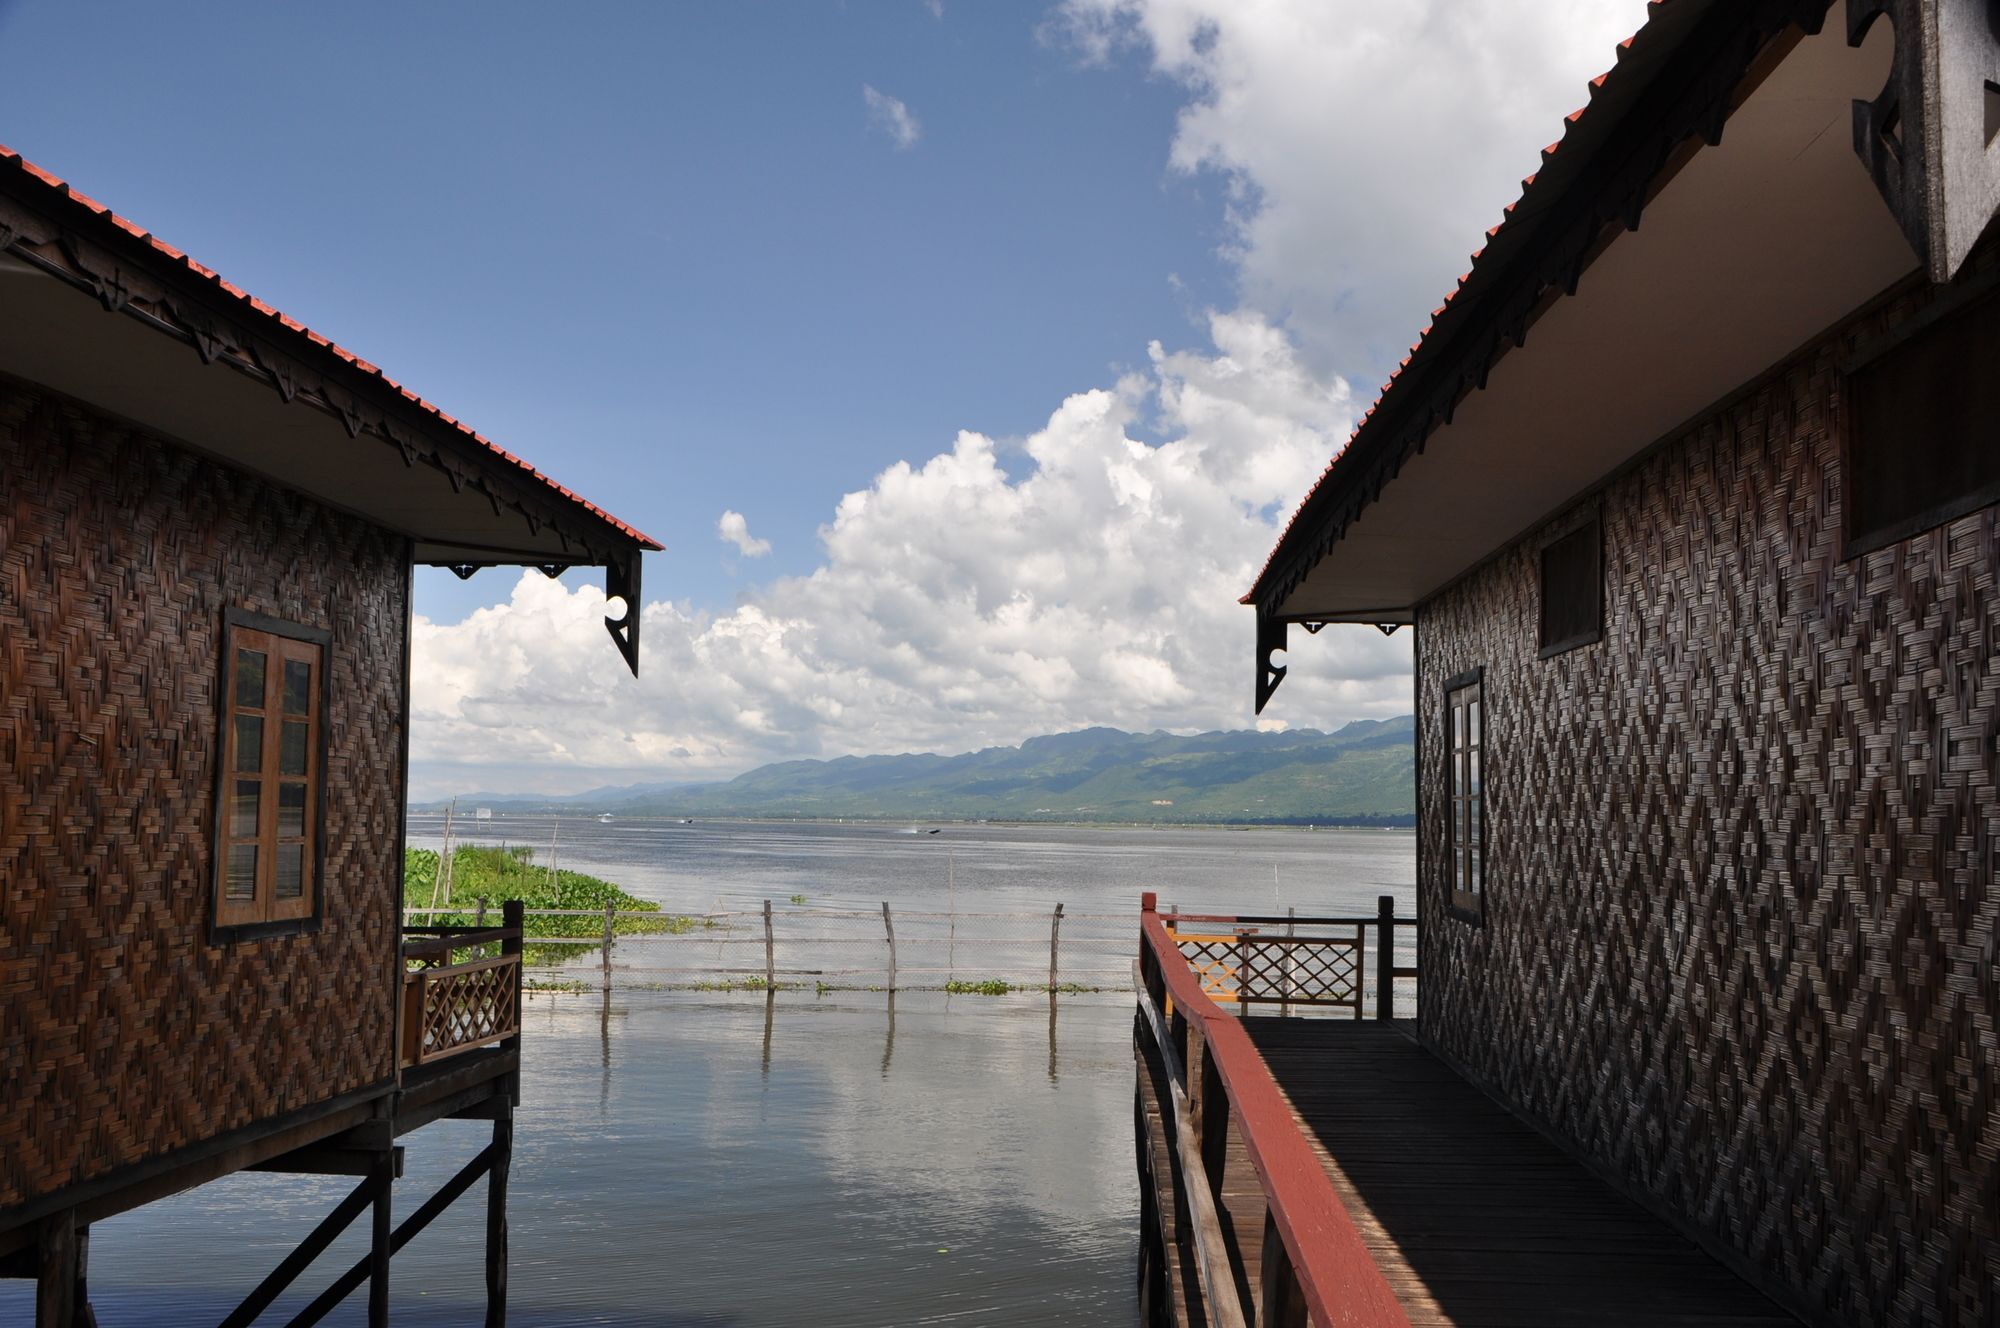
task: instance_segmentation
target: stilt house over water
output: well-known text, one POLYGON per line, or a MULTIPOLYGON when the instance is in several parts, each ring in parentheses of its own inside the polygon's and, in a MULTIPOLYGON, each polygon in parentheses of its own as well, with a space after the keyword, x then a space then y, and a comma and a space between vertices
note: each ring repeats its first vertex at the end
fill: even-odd
POLYGON ((1170 1009, 1141 1043, 1151 1311, 1157 1320, 1348 1323, 1990 1324, 2000 1320, 2000 896, 2000 368, 2000 8, 1982 0, 1668 0, 1620 51, 1297 514, 1254 586, 1259 710, 1283 677, 1288 628, 1367 623, 1414 633, 1418 743, 1417 917, 1315 929, 1274 920, 1145 917, 1146 1010, 1170 1009), (1386 1023, 1239 1017, 1223 1010, 1362 990, 1386 1023), (1177 1144, 1184 1096, 1192 1155, 1177 1144))
POLYGON ((495 1139, 439 1198, 444 1203, 487 1175, 489 1323, 505 1316, 505 1185, 518 1066, 519 927, 413 938, 400 927, 414 566, 602 566, 623 613, 606 625, 636 672, 641 552, 659 547, 344 351, 6 149, 0 152, 0 811, 0 1276, 34 1279, 40 1328, 88 1324, 87 1237, 92 1222, 243 1168, 356 1175, 358 1188, 227 1322, 248 1324, 347 1222, 372 1211, 371 1257, 327 1290, 305 1321, 367 1282, 371 1324, 386 1322, 392 1186, 405 1133, 443 1115, 492 1119, 495 1139))

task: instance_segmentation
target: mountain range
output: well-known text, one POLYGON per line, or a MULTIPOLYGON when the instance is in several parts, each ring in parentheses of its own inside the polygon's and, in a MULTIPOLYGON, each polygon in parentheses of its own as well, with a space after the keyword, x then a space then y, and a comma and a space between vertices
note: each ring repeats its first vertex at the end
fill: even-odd
POLYGON ((459 798, 504 812, 569 811, 635 816, 849 819, 1359 825, 1410 825, 1414 816, 1413 721, 1405 717, 1351 723, 1336 731, 1221 731, 1189 736, 1095 728, 1029 739, 1016 747, 995 747, 960 755, 906 754, 779 762, 718 784, 605 787, 559 799, 483 795, 459 798))

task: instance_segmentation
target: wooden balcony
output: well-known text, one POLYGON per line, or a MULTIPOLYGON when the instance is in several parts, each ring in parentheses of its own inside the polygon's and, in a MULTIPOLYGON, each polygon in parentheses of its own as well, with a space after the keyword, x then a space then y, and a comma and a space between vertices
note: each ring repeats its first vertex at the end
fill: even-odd
POLYGON ((522 922, 519 902, 510 902, 503 926, 407 926, 403 928, 404 980, 398 1069, 408 1070, 479 1049, 511 1043, 518 1035, 521 1005, 522 922))
POLYGON ((1424 1050, 1411 1026, 1392 1019, 1397 932, 1415 925, 1384 910, 1374 919, 1259 919, 1160 914, 1146 895, 1137 972, 1138 1129, 1142 1200, 1141 1300, 1148 1325, 1320 1325, 1705 1325, 1759 1328, 1797 1321, 1664 1221, 1619 1194, 1566 1151, 1424 1050), (1274 923, 1338 938, 1309 944, 1271 932, 1274 923), (1308 1018, 1251 1016, 1258 1008, 1349 1015, 1308 1018), (1373 1002, 1363 1001, 1362 973, 1379 974, 1373 1002))

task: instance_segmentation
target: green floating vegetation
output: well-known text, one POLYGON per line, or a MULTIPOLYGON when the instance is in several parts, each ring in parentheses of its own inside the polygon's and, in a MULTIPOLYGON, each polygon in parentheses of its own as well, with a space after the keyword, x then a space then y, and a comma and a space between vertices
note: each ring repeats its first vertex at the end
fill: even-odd
MULTIPOLYGON (((795 989, 800 984, 782 981, 771 983, 762 977, 753 976, 737 979, 698 980, 680 985, 679 989, 706 992, 761 991, 778 991, 795 989)), ((665 990, 676 989, 675 984, 658 984, 654 989, 665 990)))
POLYGON ((432 849, 407 849, 405 863, 405 904, 414 908, 437 907, 452 911, 419 915, 425 925, 473 925, 477 920, 477 899, 487 900, 486 924, 499 926, 501 903, 518 898, 528 910, 588 910, 597 915, 528 918, 526 931, 541 938, 578 937, 577 944, 542 939, 524 944, 524 961, 531 965, 555 965, 600 949, 603 932, 602 912, 608 903, 620 914, 639 913, 656 916, 614 918, 613 935, 677 935, 714 927, 714 920, 664 913, 656 903, 639 898, 600 878, 566 870, 552 872, 536 863, 533 847, 461 845, 454 849, 447 893, 439 893, 438 877, 441 855, 432 849))
POLYGON ((996 996, 1005 995, 1020 989, 1001 979, 988 979, 980 981, 953 980, 946 983, 944 989, 948 993, 996 996))

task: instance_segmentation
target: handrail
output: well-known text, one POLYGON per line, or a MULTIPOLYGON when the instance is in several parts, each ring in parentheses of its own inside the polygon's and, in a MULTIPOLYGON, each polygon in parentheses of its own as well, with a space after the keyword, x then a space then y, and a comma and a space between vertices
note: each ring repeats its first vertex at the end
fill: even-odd
MULTIPOLYGON (((1354 916, 1255 915, 1249 914, 1233 915, 1205 914, 1174 912, 1159 915, 1169 924, 1183 921, 1262 925, 1279 924, 1295 924, 1301 926, 1376 926, 1383 920, 1380 915, 1354 916)), ((1396 917, 1391 919, 1396 926, 1416 926, 1420 920, 1413 917, 1396 917)))
POLYGON ((1341 1324, 1362 1328, 1407 1328, 1409 1320, 1280 1092, 1266 1063, 1237 1018, 1226 1015, 1206 994, 1166 929, 1166 921, 1190 915, 1159 915, 1154 894, 1144 895, 1141 908, 1142 960, 1149 957, 1178 1016, 1201 1029, 1206 1059, 1218 1072, 1236 1126, 1265 1195, 1269 1214, 1286 1250, 1312 1323, 1320 1328, 1341 1324))
POLYGON ((435 927, 403 927, 402 955, 407 959, 439 955, 447 956, 454 951, 522 937, 520 928, 466 926, 449 928, 435 927), (423 939, 409 939, 414 935, 423 939))
POLYGON ((1152 1032, 1170 1090, 1167 1108, 1172 1113, 1174 1141, 1194 1237, 1195 1266, 1210 1321, 1217 1328, 1243 1328, 1246 1322, 1209 1185, 1189 1182, 1205 1173, 1199 1146, 1190 1123, 1191 1111, 1186 1088, 1186 1074, 1160 1013, 1145 984, 1140 962, 1133 960, 1133 975, 1141 1011, 1152 1032))

